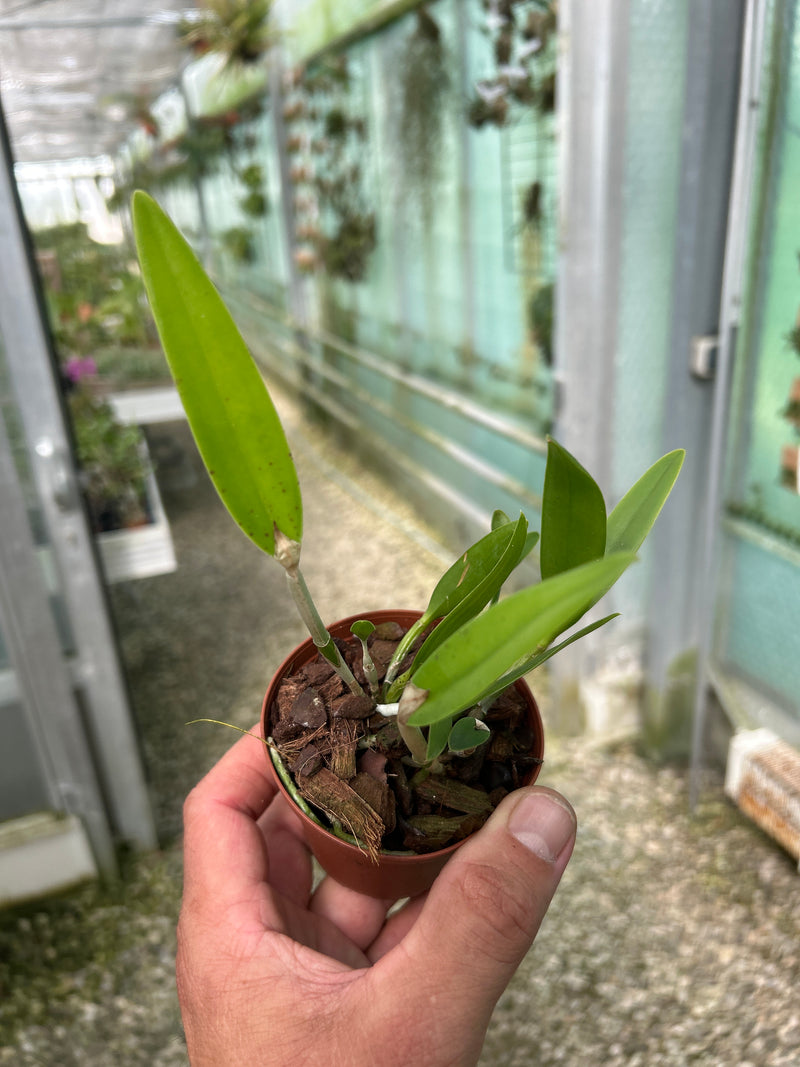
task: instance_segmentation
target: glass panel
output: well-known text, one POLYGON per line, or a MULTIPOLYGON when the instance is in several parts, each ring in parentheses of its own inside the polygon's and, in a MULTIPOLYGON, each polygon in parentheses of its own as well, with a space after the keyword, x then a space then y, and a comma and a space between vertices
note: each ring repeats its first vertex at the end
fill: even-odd
MULTIPOLYGON (((22 702, 17 675, 12 665, 0 618, 0 821, 24 815, 50 806, 45 774, 22 702)), ((0 337, 0 432, 0 448, 8 441, 19 476, 32 536, 40 556, 46 552, 43 535, 44 526, 32 481, 20 425, 8 390, 7 373, 2 342, 0 337)), ((6 502, 0 513, 0 537, 4 537, 3 516, 8 515, 6 502)), ((68 631, 65 626, 61 631, 64 648, 69 646, 68 631)))
POLYGON ((800 473, 797 461, 800 433, 800 201, 796 193, 800 174, 800 25, 796 5, 792 5, 792 17, 786 37, 790 47, 778 50, 768 74, 772 102, 763 133, 762 147, 767 159, 760 191, 760 209, 754 233, 754 255, 751 267, 750 302, 741 334, 737 388, 737 425, 734 479, 728 506, 731 514, 800 549, 800 473))
POLYGON ((29 723, 19 696, 15 672, 9 667, 2 635, 0 631, 0 821, 18 817, 51 806, 45 783, 46 779, 30 731, 29 723))
MULTIPOLYGON (((127 390, 135 389, 139 413, 148 408, 144 386, 171 386, 171 379, 145 301, 137 263, 117 219, 109 214, 99 190, 102 181, 77 175, 73 180, 48 178, 46 172, 22 183, 22 198, 31 212, 29 216, 64 396, 64 409, 69 417, 79 471, 79 484, 85 498, 90 525, 95 535, 142 527, 155 521, 156 504, 149 484, 151 468, 141 427, 119 417, 127 390), (65 210, 57 223, 43 228, 35 226, 44 216, 36 213, 49 188, 66 186, 71 190, 72 212, 65 210), (79 203, 81 220, 76 218, 79 203)), ((116 570, 108 580, 116 580, 116 570)))
POLYGON ((45 290, 46 304, 62 374, 68 383, 79 384, 91 379, 93 390, 104 394, 155 384, 168 384, 169 376, 150 316, 146 313, 143 288, 133 252, 115 215, 110 214, 99 187, 108 181, 78 177, 68 183, 72 196, 72 211, 64 212, 57 224, 43 225, 46 216, 39 210, 48 189, 67 180, 54 181, 45 177, 18 183, 36 250, 36 256, 45 290))
MULTIPOLYGON (((51 609, 61 641, 62 651, 67 655, 75 652, 74 642, 63 597, 60 591, 60 582, 43 513, 32 474, 30 460, 21 420, 13 398, 4 347, 0 336, 0 420, 2 420, 25 504, 32 542, 41 566, 46 590, 49 596, 51 609)), ((3 665, 2 654, 3 646, 0 642, 0 670, 3 665)), ((0 536, 2 536, 2 519, 0 514, 0 536)))
POLYGON ((733 674, 742 675, 799 721, 800 661, 797 652, 797 606, 800 601, 800 502, 797 461, 800 438, 800 206, 797 191, 800 174, 800 21, 797 3, 771 5, 770 32, 771 48, 767 50, 754 217, 751 224, 751 259, 737 353, 730 444, 730 470, 724 522, 722 600, 717 632, 717 657, 733 674))

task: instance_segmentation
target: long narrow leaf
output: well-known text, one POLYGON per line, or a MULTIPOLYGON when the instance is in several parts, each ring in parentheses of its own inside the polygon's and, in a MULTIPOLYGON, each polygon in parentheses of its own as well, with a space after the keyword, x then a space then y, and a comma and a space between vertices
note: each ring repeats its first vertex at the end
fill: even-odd
POLYGON ((465 599, 494 572, 498 563, 507 553, 510 544, 518 540, 518 531, 524 526, 522 540, 515 551, 517 563, 526 539, 527 521, 522 514, 517 521, 503 524, 481 538, 467 549, 439 580, 431 596, 425 614, 432 618, 436 618, 447 615, 465 599))
MULTIPOLYGON (((519 565, 528 556, 539 541, 539 535, 538 531, 529 531, 526 536, 519 558, 515 567, 519 565)), ((493 605, 498 602, 502 589, 498 588, 492 597, 490 603, 493 605)))
POLYGON ((550 578, 572 568, 602 557, 606 550, 606 510, 601 490, 591 476, 569 452, 552 439, 549 439, 543 494, 540 555, 540 564, 542 579, 550 578))
POLYGON ((655 522, 679 474, 686 452, 680 449, 668 453, 651 466, 631 488, 611 512, 608 519, 606 552, 610 553, 620 551, 637 551, 655 522))
POLYGON ((419 668, 439 646, 443 644, 452 634, 482 610, 500 589, 519 561, 527 540, 527 521, 522 513, 512 528, 512 536, 503 553, 489 573, 452 607, 427 638, 415 657, 415 669, 419 668))
POLYGON ((302 535, 302 507, 297 476, 280 421, 259 372, 224 303, 185 239, 155 201, 143 192, 135 192, 132 205, 135 235, 145 286, 162 344, 196 442, 216 489, 237 524, 262 550, 274 555, 274 525, 292 540, 299 541, 302 535))
POLYGON ((451 728, 451 723, 449 718, 445 718, 431 726, 428 732, 428 739, 426 755, 426 760, 429 762, 437 758, 444 750, 447 746, 451 728))
MULTIPOLYGON (((491 574, 501 559, 506 555, 509 544, 513 539, 520 520, 527 526, 527 521, 522 515, 517 523, 501 522, 466 550, 445 572, 435 586, 423 615, 407 632, 397 647, 387 671, 387 679, 394 680, 397 667, 417 639, 434 620, 449 615, 491 574)), ((491 598, 490 594, 476 610, 480 610, 491 598)), ((522 555, 518 552, 515 567, 522 555)), ((497 587, 498 592, 502 584, 503 578, 497 587)))
POLYGON ((479 697, 480 701, 491 701, 517 680, 538 667, 568 646, 600 628, 621 615, 617 612, 609 615, 600 620, 585 627, 557 645, 552 645, 544 650, 536 653, 525 660, 502 677, 479 697))
POLYGON ((554 639, 586 601, 595 602, 611 587, 635 557, 628 553, 622 553, 589 563, 559 575, 509 597, 470 621, 439 648, 412 676, 413 684, 429 693, 426 700, 409 720, 414 726, 428 725, 469 707, 501 677, 517 663, 554 639))

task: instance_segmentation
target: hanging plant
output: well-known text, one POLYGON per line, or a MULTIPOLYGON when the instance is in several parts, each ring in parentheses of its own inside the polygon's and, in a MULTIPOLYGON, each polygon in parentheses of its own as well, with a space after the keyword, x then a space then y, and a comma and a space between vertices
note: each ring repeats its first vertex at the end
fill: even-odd
POLYGON ((254 238, 252 232, 244 227, 232 227, 222 233, 221 238, 223 249, 235 260, 242 263, 251 263, 255 261, 256 257, 254 238))
POLYGON ((234 175, 243 188, 243 196, 238 200, 241 211, 250 218, 260 218, 267 214, 270 206, 264 189, 264 174, 261 166, 251 161, 240 165, 237 158, 243 153, 253 152, 256 140, 246 126, 263 112, 263 98, 258 94, 218 114, 188 117, 185 131, 169 142, 156 146, 149 158, 133 162, 126 182, 119 185, 107 199, 108 210, 121 210, 127 206, 133 189, 138 188, 160 191, 180 185, 195 184, 218 173, 224 162, 229 162, 234 175))
POLYGON ((346 95, 351 85, 345 57, 326 57, 312 69, 299 69, 289 74, 283 116, 287 131, 287 148, 291 148, 292 162, 290 178, 297 191, 293 198, 296 238, 301 244, 293 256, 297 268, 306 274, 320 269, 330 276, 351 282, 363 281, 376 240, 376 218, 369 206, 361 167, 367 123, 359 116, 353 114, 346 95))
POLYGON ((178 31, 181 42, 197 56, 216 51, 225 56, 226 66, 238 64, 251 64, 258 61, 273 43, 275 36, 268 24, 274 0, 204 0, 203 6, 193 18, 181 20, 178 31))
POLYGON ((476 130, 488 125, 503 127, 510 120, 515 106, 534 108, 543 116, 555 110, 556 60, 555 38, 558 8, 557 0, 534 0, 534 6, 522 18, 517 10, 522 0, 484 0, 486 15, 485 32, 490 36, 496 70, 492 75, 477 82, 473 99, 468 103, 467 120, 476 130))
POLYGON ((338 229, 331 238, 323 237, 316 243, 322 264, 330 275, 354 282, 362 281, 366 273, 369 257, 374 249, 376 241, 375 215, 346 214, 341 217, 338 229))
POLYGON ((443 150, 444 115, 452 84, 440 27, 424 4, 415 12, 415 25, 398 54, 396 62, 396 80, 399 84, 396 147, 401 190, 404 195, 412 194, 420 201, 426 220, 432 216, 433 198, 438 180, 443 150))
MULTIPOLYGON (((800 492, 800 482, 798 478, 797 460, 798 450, 797 446, 783 446, 781 460, 781 484, 795 492, 800 492)), ((781 414, 792 426, 796 434, 800 435, 800 377, 795 377, 791 383, 788 400, 781 414)), ((798 311, 794 325, 785 338, 787 343, 796 356, 800 357, 800 311, 798 311)), ((800 264, 800 253, 797 260, 800 264)))
POLYGON ((258 164, 252 163, 247 165, 237 172, 237 176, 243 185, 252 190, 261 188, 263 181, 263 168, 258 164))
POLYGON ((529 307, 529 323, 532 335, 542 354, 544 360, 548 366, 552 366, 553 358, 553 326, 555 285, 552 283, 540 286, 530 300, 529 307))
POLYGON ((251 163, 236 171, 236 176, 247 192, 239 201, 239 205, 242 211, 251 218, 258 218, 265 216, 270 208, 263 188, 264 178, 262 166, 251 163))
POLYGON ((239 200, 239 205, 244 214, 252 218, 260 218, 265 216, 268 212, 268 202, 266 197, 261 191, 252 191, 239 200))

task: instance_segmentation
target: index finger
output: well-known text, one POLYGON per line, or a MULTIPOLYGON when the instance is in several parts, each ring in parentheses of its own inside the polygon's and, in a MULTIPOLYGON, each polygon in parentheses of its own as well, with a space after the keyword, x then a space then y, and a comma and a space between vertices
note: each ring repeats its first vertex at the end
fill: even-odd
POLYGON ((242 890, 264 882, 268 875, 268 859, 265 843, 257 822, 277 793, 277 788, 269 773, 259 727, 252 732, 257 736, 242 737, 191 791, 184 805, 184 892, 191 897, 211 900, 224 905, 228 897, 236 896, 241 900, 242 890))

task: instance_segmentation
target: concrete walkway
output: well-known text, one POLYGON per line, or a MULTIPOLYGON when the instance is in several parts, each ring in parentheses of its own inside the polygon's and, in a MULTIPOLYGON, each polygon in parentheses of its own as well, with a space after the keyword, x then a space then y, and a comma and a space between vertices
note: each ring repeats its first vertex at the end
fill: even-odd
MULTIPOLYGON (((709 778, 697 818, 687 817, 685 776, 677 770, 653 768, 628 747, 612 751, 550 736, 542 781, 563 790, 574 802, 582 824, 576 853, 535 947, 497 1007, 481 1063, 485 1067, 563 1063, 574 1067, 720 1065, 775 1067, 800 1063, 800 881, 791 861, 722 798, 720 781, 709 778)), ((204 715, 248 727, 256 720, 267 679, 285 654, 304 636, 285 591, 282 572, 244 539, 225 513, 203 473, 183 423, 149 430, 180 565, 174 574, 114 587, 112 598, 164 851, 128 860, 122 884, 108 889, 90 885, 61 899, 0 914, 0 1063, 21 1067, 186 1067, 173 981, 174 929, 180 895, 180 812, 184 794, 231 743, 232 735, 221 727, 183 724, 204 715)), ((341 455, 321 431, 299 430, 298 412, 289 404, 282 409, 297 457, 306 505, 305 574, 325 619, 379 606, 422 606, 449 557, 409 508, 350 455, 341 455)))

